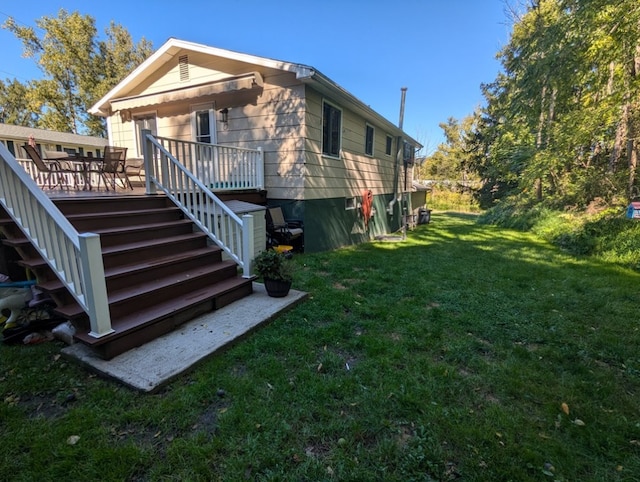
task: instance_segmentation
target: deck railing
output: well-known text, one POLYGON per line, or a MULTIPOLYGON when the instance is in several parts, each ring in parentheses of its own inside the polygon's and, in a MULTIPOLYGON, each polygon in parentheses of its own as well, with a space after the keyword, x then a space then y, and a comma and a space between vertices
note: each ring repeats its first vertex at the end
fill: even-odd
POLYGON ((99 235, 91 233, 79 234, 14 157, 4 146, 0 143, 0 203, 68 290, 89 316, 91 330, 90 335, 94 337, 100 337, 112 333, 101 248, 99 235))
MULTIPOLYGON (((249 215, 238 216, 214 194, 206 183, 210 182, 216 177, 211 177, 200 180, 196 159, 203 160, 194 155, 195 151, 214 153, 203 148, 208 145, 154 137, 149 130, 142 130, 146 189, 148 194, 155 194, 158 188, 163 192, 201 229, 232 259, 243 269, 243 277, 251 278, 251 264, 254 252, 253 229, 253 217, 249 215)), ((248 182, 257 182, 257 174, 253 179, 248 175, 244 179, 248 182)))
POLYGON ((248 149, 157 137, 159 142, 173 157, 177 159, 207 187, 215 191, 244 189, 264 189, 264 166, 262 149, 248 149))

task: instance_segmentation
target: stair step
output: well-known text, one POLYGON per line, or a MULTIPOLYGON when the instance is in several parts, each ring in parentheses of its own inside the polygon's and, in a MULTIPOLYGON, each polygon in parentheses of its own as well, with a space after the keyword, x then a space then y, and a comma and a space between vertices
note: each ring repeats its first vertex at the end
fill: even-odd
POLYGON ((199 249, 206 246, 208 239, 205 233, 201 232, 192 232, 192 233, 151 240, 134 242, 111 247, 111 246, 103 248, 103 263, 106 270, 116 266, 122 266, 136 264, 142 261, 148 261, 175 253, 195 249, 199 249))
POLYGON ((70 215, 83 213, 88 214, 104 211, 110 212, 131 210, 131 204, 146 209, 155 209, 169 206, 173 208, 175 207, 164 195, 148 196, 137 196, 119 195, 115 197, 111 196, 73 198, 56 198, 53 202, 65 216, 70 215))
POLYGON ((167 222, 152 223, 141 225, 92 229, 92 233, 99 234, 102 247, 111 246, 123 243, 127 241, 131 242, 158 238, 158 237, 189 233, 193 231, 193 224, 191 220, 185 218, 167 222))
MULTIPOLYGON (((112 319, 116 319, 122 316, 122 311, 126 309, 129 304, 134 303, 138 309, 153 305, 161 299, 173 298, 177 296, 190 297, 192 291, 199 289, 199 285, 209 285, 237 276, 237 269, 234 262, 225 261, 219 263, 196 267, 176 273, 167 274, 163 277, 151 279, 133 286, 124 287, 119 290, 108 292, 108 302, 112 319)), ((71 319, 77 319, 85 314, 78 303, 71 304, 55 308, 57 313, 71 319)))
POLYGON ((202 314, 223 307, 216 300, 225 299, 231 302, 251 294, 253 289, 251 280, 239 278, 233 278, 217 284, 211 287, 203 287, 191 293, 190 298, 165 299, 150 308, 140 312, 132 312, 113 322, 114 333, 100 338, 91 337, 86 330, 77 332, 75 338, 90 346, 102 358, 108 359, 167 333, 186 321, 202 314))
POLYGON ((170 221, 180 219, 183 217, 182 211, 176 207, 172 208, 166 208, 105 212, 86 213, 67 215, 66 216, 74 227, 80 232, 88 232, 95 228, 108 228, 128 226, 170 221))
MULTIPOLYGON (((171 270, 185 269, 193 266, 202 265, 215 261, 221 261, 221 249, 213 246, 209 246, 198 249, 170 255, 123 266, 116 266, 111 268, 105 269, 105 277, 108 290, 121 288, 124 284, 132 284, 139 283, 139 278, 163 276, 163 272, 167 273, 171 270), (125 281, 119 282, 123 277, 125 281)), ((58 278, 37 284, 38 289, 50 293, 65 289, 61 281, 58 278)))
POLYGON ((16 248, 25 259, 19 260, 19 264, 32 270, 38 280, 37 287, 50 294, 57 305, 55 311, 76 324, 78 340, 90 345, 97 355, 109 358, 164 334, 196 316, 222 307, 252 293, 252 280, 239 277, 237 265, 232 261, 222 259, 223 250, 215 244, 164 195, 139 197, 133 196, 78 198, 58 198, 53 201, 79 232, 90 232, 100 235, 109 309, 114 333, 97 339, 89 336, 88 316, 49 267, 5 213, 0 209, 0 221, 6 220, 2 231, 8 239, 2 239, 3 243, 16 248))

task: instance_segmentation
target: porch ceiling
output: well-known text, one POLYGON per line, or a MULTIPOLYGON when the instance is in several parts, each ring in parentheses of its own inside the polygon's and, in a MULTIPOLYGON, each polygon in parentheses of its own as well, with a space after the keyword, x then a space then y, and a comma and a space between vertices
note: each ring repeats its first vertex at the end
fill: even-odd
POLYGON ((259 72, 250 72, 211 83, 204 84, 153 94, 117 99, 112 100, 112 109, 114 112, 129 109, 157 105, 172 102, 180 101, 218 94, 263 87, 263 78, 259 72))

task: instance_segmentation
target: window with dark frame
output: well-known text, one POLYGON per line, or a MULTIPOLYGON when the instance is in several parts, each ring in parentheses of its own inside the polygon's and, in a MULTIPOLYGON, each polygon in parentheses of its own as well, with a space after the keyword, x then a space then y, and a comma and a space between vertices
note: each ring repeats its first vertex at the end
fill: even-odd
POLYGON ((367 124, 365 130, 365 154, 373 157, 374 147, 374 127, 367 124))
POLYGON ((206 111, 200 111, 196 112, 196 141, 203 143, 211 143, 211 135, 210 114, 208 110, 206 111))
POLYGON ((392 145, 393 139, 392 137, 387 135, 386 138, 386 143, 385 154, 387 155, 391 155, 392 153, 392 145))
POLYGON ((323 122, 322 153, 329 156, 335 157, 339 157, 340 151, 341 129, 341 118, 342 112, 331 104, 324 102, 323 105, 323 122))

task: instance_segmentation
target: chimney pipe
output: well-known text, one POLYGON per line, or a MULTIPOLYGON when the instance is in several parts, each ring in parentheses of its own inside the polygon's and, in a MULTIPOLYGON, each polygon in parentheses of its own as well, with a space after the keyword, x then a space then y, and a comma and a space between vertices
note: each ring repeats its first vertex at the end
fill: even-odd
POLYGON ((402 87, 401 90, 401 97, 400 114, 398 127, 401 129, 403 128, 404 112, 405 102, 407 87, 402 87))

